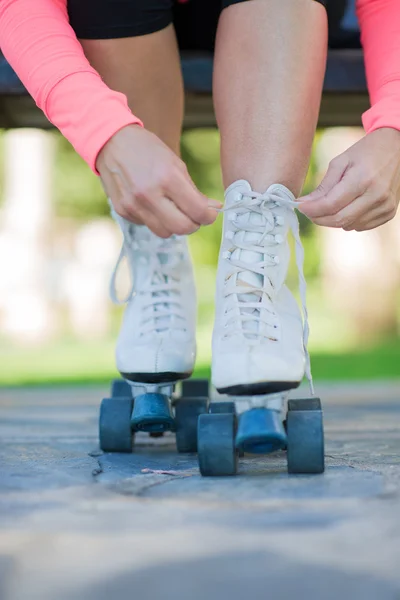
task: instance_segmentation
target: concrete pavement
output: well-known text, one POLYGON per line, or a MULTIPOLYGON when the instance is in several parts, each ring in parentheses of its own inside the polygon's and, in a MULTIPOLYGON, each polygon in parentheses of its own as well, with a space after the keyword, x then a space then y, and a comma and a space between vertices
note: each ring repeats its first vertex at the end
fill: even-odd
POLYGON ((97 423, 99 401, 108 391, 100 388, 59 388, 0 390, 0 600, 92 600, 132 597, 169 600, 230 600, 278 598, 400 600, 400 382, 316 386, 324 404, 327 468, 323 476, 287 476, 284 454, 242 459, 238 478, 201 479, 194 456, 175 454, 172 435, 151 446, 147 437, 139 438, 134 455, 109 455, 98 452, 97 423), (175 475, 151 473, 158 469, 175 471, 175 475))

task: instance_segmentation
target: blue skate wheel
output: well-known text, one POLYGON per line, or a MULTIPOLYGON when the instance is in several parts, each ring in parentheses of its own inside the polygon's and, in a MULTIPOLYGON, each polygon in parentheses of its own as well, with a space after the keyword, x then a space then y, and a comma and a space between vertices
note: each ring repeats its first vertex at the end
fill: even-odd
POLYGON ((200 472, 202 476, 232 476, 237 474, 238 455, 235 446, 235 438, 237 422, 236 415, 229 413, 221 413, 219 414, 203 414, 199 416, 198 423, 198 457, 200 472))
POLYGON ((321 403, 319 398, 312 398, 301 400, 291 400, 288 402, 287 425, 287 435, 288 439, 287 450, 288 472, 292 474, 319 474, 323 473, 325 468, 324 459, 324 441, 323 414, 321 408, 321 403))
POLYGON ((190 398, 186 399, 178 400, 175 405, 176 446, 179 453, 188 453, 197 452, 197 427, 199 415, 206 413, 208 405, 208 398, 190 398))
MULTIPOLYGON (((230 413, 236 415, 236 407, 235 402, 229 401, 221 401, 217 402, 211 402, 209 406, 209 413, 212 414, 230 413)), ((239 458, 243 458, 244 454, 243 450, 239 449, 238 454, 239 458)))
POLYGON ((220 414, 229 413, 236 414, 236 410, 235 403, 230 401, 221 401, 217 402, 211 402, 209 405, 209 411, 207 411, 211 414, 220 414))
POLYGON ((150 433, 170 431, 174 429, 174 421, 168 397, 162 394, 154 393, 141 394, 135 398, 131 421, 133 430, 148 432, 150 433))
POLYGON ((206 379, 187 379, 182 381, 181 386, 181 398, 192 398, 209 397, 209 381, 206 379))
POLYGON ((132 397, 132 393, 131 386, 123 379, 114 379, 111 386, 111 398, 120 397, 132 397))
MULTIPOLYGON (((229 401, 221 401, 217 402, 211 402, 209 406, 209 413, 212 414, 230 413, 236 415, 236 407, 235 402, 229 401)), ((239 458, 243 458, 244 454, 243 450, 239 449, 238 454, 239 458)))
POLYGON ((236 439, 236 447, 240 450, 247 453, 258 454, 270 453, 286 447, 287 439, 279 411, 262 408, 253 408, 240 415, 236 439))
POLYGON ((132 446, 133 436, 131 428, 131 417, 133 406, 133 401, 132 397, 121 397, 117 398, 107 398, 102 401, 100 409, 99 426, 99 436, 100 448, 105 452, 132 452, 132 446))

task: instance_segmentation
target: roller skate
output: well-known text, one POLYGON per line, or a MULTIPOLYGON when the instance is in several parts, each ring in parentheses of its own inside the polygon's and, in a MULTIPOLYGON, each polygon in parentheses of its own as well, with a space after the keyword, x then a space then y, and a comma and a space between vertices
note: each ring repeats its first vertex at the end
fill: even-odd
POLYGON ((196 293, 190 256, 185 238, 174 236, 167 240, 160 239, 146 227, 132 224, 112 211, 115 219, 120 226, 124 237, 123 247, 111 280, 110 291, 113 302, 119 302, 116 291, 116 276, 122 260, 126 258, 131 271, 132 287, 123 302, 127 302, 116 350, 116 362, 123 379, 113 382, 110 397, 103 400, 100 412, 99 433, 101 450, 109 452, 132 452, 135 432, 146 432, 156 438, 170 431, 175 432, 179 452, 195 452, 197 448, 197 417, 208 409, 208 382, 188 380, 193 370, 196 350, 195 337, 196 307, 196 293), (182 381, 180 395, 177 384, 182 381))
POLYGON ((215 325, 213 335, 212 380, 219 393, 229 395, 231 402, 218 404, 215 409, 211 403, 207 414, 201 414, 198 423, 198 442, 199 464, 202 475, 236 475, 239 454, 264 454, 287 449, 288 469, 289 473, 321 473, 324 469, 324 451, 322 413, 320 400, 314 397, 307 344, 308 338, 308 320, 305 295, 306 287, 303 271, 304 254, 299 233, 299 225, 294 209, 296 205, 294 197, 287 188, 279 184, 271 185, 264 194, 254 193, 247 181, 237 181, 227 189, 224 211, 224 222, 217 277, 215 325), (294 235, 303 317, 294 297, 285 284, 290 255, 288 240, 289 229, 294 235), (310 399, 285 401, 289 391, 299 386, 305 374, 309 378, 312 395, 310 399), (247 409, 238 415, 236 407, 244 397, 247 401, 247 409))

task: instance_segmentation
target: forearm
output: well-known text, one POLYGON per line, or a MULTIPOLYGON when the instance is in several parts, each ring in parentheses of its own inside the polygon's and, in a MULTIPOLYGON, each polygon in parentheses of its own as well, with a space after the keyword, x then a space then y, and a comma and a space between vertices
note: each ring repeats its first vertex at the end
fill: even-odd
POLYGON ((357 5, 358 16, 360 23, 363 44, 368 85, 371 101, 371 108, 363 116, 363 123, 366 131, 370 132, 383 127, 389 127, 400 130, 400 9, 399 0, 358 0, 357 5))
POLYGON ((69 24, 65 0, 0 0, 0 45, 4 54, 37 104, 51 121, 73 145, 77 151, 94 171, 98 153, 104 145, 118 130, 127 125, 141 122, 129 110, 125 96, 108 88, 86 59, 81 46, 69 24))

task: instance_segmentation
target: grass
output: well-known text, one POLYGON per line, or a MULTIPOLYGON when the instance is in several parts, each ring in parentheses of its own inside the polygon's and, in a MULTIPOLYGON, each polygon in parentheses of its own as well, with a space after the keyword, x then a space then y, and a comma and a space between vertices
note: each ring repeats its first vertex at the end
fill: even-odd
MULTIPOLYGON (((34 349, 0 346, 0 385, 7 386, 58 384, 87 384, 108 382, 118 375, 114 367, 114 340, 97 342, 58 342, 34 349)), ((400 348, 399 339, 385 341, 377 346, 338 353, 320 352, 316 351, 312 353, 312 364, 314 379, 319 380, 364 380, 400 378, 400 348)), ((195 376, 207 377, 210 375, 209 360, 198 361, 195 376)))

